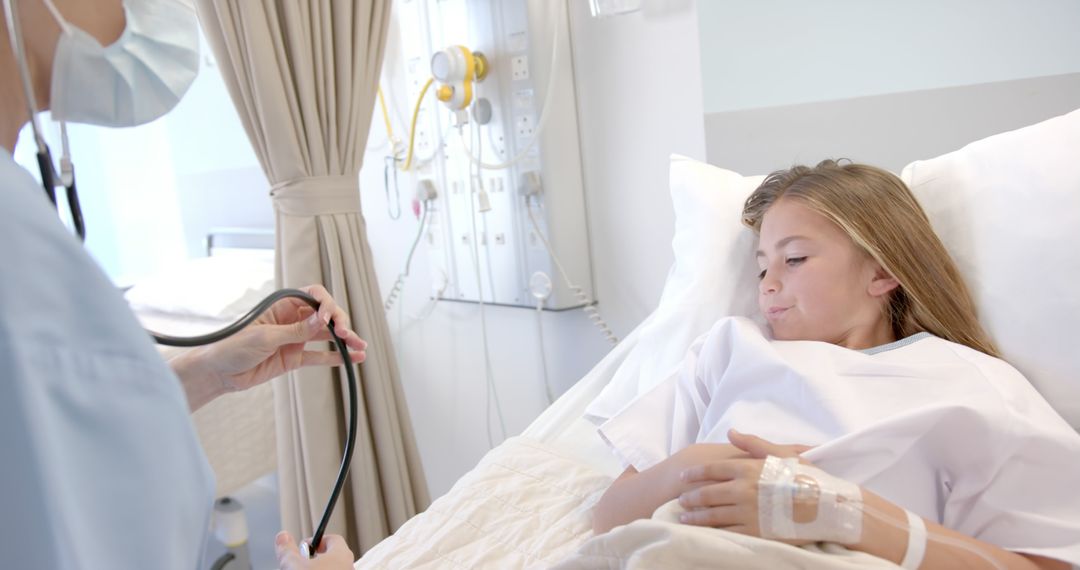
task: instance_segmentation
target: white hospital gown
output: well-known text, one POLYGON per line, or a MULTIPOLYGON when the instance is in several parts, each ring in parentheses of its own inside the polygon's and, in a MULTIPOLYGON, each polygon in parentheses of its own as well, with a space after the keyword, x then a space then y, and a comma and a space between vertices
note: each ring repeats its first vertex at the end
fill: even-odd
POLYGON ((1001 360, 924 333, 868 353, 814 341, 770 341, 751 320, 736 317, 723 319, 694 343, 677 372, 635 400, 600 427, 600 433, 621 460, 641 472, 694 442, 726 443, 729 428, 777 442, 818 446, 802 456, 827 472, 857 484, 928 519, 1003 548, 1080 563, 1080 437, 1013 367, 1001 360))
POLYGON ((120 294, 73 236, 63 227, 39 184, 0 148, 0 247, 4 248, 0 298, 0 544, 0 567, 24 569, 197 569, 201 561, 212 508, 214 477, 195 437, 184 393, 177 379, 137 323, 120 294))

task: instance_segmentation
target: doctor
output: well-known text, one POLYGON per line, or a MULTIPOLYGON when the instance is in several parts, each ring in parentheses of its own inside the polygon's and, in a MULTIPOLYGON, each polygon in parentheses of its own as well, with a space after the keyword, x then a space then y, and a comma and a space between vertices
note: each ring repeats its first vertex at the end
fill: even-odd
MULTIPOLYGON (((212 474, 193 431, 189 413, 221 394, 251 387, 300 366, 337 364, 341 356, 331 351, 304 351, 305 342, 330 339, 324 323, 333 318, 354 362, 363 362, 366 343, 351 330, 348 317, 319 285, 306 288, 322 305, 316 314, 300 301, 282 300, 245 330, 224 341, 186 353, 166 364, 115 288, 57 216, 41 185, 11 159, 19 132, 35 111, 51 109, 53 119, 115 127, 146 123, 168 112, 190 85, 198 68, 198 36, 194 10, 178 0, 0 0, 0 179, 0 246, 3 250, 0 284, 0 566, 8 568, 198 569, 214 497, 212 474)), ((293 537, 278 536, 279 558, 287 568, 349 568, 354 557, 340 537, 326 535, 325 552, 311 561, 296 557, 293 537)))

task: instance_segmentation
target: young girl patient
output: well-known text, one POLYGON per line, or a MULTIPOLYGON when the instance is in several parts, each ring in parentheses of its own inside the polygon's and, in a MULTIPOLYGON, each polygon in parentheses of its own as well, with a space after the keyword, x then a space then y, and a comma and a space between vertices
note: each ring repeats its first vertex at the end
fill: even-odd
POLYGON ((595 507, 594 530, 599 533, 650 515, 663 504, 677 498, 683 522, 800 544, 817 541, 837 542, 911 568, 1066 568, 1080 561, 1080 437, 1015 369, 1003 361, 976 319, 973 301, 959 273, 912 194, 896 176, 875 167, 826 161, 812 168, 801 166, 771 174, 746 201, 742 219, 759 235, 759 306, 768 331, 743 317, 724 318, 692 346, 679 370, 601 425, 600 432, 626 467, 595 507))

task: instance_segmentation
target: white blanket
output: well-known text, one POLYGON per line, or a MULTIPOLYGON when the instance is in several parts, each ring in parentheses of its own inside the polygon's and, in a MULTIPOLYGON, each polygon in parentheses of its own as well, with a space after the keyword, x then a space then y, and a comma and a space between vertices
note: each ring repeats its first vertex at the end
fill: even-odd
POLYGON ((896 568, 883 560, 835 546, 795 548, 782 543, 743 536, 719 530, 674 524, 674 503, 659 510, 653 520, 642 520, 597 537, 592 535, 592 509, 613 478, 545 443, 522 437, 511 438, 486 455, 479 465, 459 480, 451 490, 356 562, 355 569, 410 568, 454 569, 583 568, 691 568, 706 564, 711 568, 896 568))
POLYGON ((518 437, 509 439, 487 454, 475 468, 461 478, 448 493, 437 500, 423 513, 413 518, 356 562, 355 569, 400 568, 465 569, 495 568, 500 569, 547 568, 572 553, 577 546, 591 535, 591 508, 611 483, 612 478, 568 457, 549 445, 533 440, 518 437))
POLYGON ((622 568, 637 570, 665 570, 675 568, 708 568, 712 569, 773 570, 820 568, 834 570, 861 568, 897 569, 893 563, 862 552, 852 551, 835 544, 816 544, 800 547, 712 528, 689 526, 675 522, 680 508, 675 500, 658 510, 651 520, 640 520, 593 538, 584 543, 574 555, 554 567, 558 570, 576 570, 622 568))

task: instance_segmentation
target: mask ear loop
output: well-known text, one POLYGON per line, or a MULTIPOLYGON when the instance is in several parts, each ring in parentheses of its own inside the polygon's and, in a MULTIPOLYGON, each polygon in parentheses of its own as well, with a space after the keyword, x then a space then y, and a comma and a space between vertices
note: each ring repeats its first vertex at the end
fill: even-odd
POLYGON ((41 133, 36 102, 31 86, 31 80, 21 33, 18 23, 18 14, 13 0, 3 0, 5 14, 10 44, 18 66, 24 92, 24 97, 27 107, 33 132, 39 155, 48 152, 41 133))
MULTIPOLYGON (((73 166, 71 162, 65 123, 61 125, 63 152, 61 163, 61 173, 56 173, 50 150, 44 139, 38 117, 39 113, 32 87, 23 39, 14 0, 3 0, 4 8, 12 51, 15 56, 22 82, 26 104, 37 150, 37 158, 42 183, 47 197, 53 205, 57 206, 55 191, 58 178, 65 189, 72 223, 81 241, 85 241, 85 226, 77 193, 73 166)), ((58 23, 62 33, 70 33, 69 25, 61 16, 51 0, 44 0, 44 3, 58 23)))

